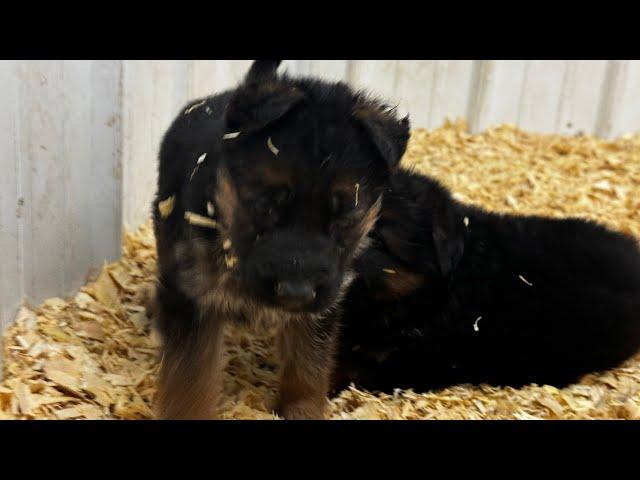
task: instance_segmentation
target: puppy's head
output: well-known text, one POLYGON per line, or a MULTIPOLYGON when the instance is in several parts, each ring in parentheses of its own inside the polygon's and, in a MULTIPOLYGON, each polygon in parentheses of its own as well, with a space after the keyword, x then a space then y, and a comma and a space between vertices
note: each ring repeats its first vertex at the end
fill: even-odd
POLYGON ((409 119, 397 119, 393 110, 354 92, 344 84, 330 84, 313 80, 294 80, 274 74, 278 61, 255 62, 243 84, 232 95, 224 112, 224 137, 211 200, 215 203, 223 245, 234 259, 232 263, 246 292, 262 303, 289 311, 322 312, 336 303, 351 279, 350 264, 366 244, 368 234, 376 222, 389 175, 404 153, 409 136, 409 119))
POLYGON ((456 270, 464 255, 468 230, 477 226, 469 227, 469 216, 472 211, 454 199, 448 189, 436 180, 412 171, 402 170, 393 176, 391 186, 385 199, 385 208, 378 223, 376 235, 384 247, 381 251, 385 252, 384 258, 369 255, 366 264, 359 261, 359 269, 367 271, 372 278, 382 277, 391 291, 406 294, 411 293, 422 284, 418 280, 405 272, 407 265, 415 273, 423 274, 431 284, 438 279, 445 280, 456 270), (397 274, 383 276, 380 272, 384 269, 397 270, 397 274))

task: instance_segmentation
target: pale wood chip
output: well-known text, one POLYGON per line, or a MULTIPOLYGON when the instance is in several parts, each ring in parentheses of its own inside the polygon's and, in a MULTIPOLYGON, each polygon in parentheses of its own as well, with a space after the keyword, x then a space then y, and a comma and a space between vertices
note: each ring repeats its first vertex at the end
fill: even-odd
POLYGON ((192 225, 201 227, 214 229, 218 226, 216 221, 212 219, 202 216, 193 212, 186 211, 183 217, 192 225))
POLYGON ((161 215, 161 218, 165 218, 169 217, 173 210, 175 205, 175 195, 172 195, 164 200, 163 200, 158 203, 158 209, 161 215))

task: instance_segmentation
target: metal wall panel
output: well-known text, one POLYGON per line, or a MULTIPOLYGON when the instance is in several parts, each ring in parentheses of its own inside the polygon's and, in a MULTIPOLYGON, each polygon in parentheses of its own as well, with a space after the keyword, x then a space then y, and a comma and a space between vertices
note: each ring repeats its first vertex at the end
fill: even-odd
MULTIPOLYGON (((229 88, 239 83, 252 61, 6 61, 0 62, 0 101, 3 107, 0 117, 0 322, 3 326, 11 319, 22 297, 36 302, 50 295, 66 295, 83 283, 89 270, 119 255, 122 228, 133 228, 147 219, 157 176, 157 154, 162 135, 187 101, 229 88)), ((310 75, 345 81, 376 94, 399 106, 399 112, 410 115, 413 128, 435 128, 447 119, 466 118, 473 133, 499 123, 513 123, 533 132, 588 133, 610 138, 640 130, 640 61, 531 61, 289 60, 281 67, 292 75, 310 75)))

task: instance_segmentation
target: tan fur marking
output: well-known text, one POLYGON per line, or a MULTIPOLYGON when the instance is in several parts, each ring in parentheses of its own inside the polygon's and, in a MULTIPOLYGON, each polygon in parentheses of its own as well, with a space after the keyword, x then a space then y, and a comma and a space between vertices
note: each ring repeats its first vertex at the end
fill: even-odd
POLYGON ((376 201, 369 209, 363 217, 355 229, 356 241, 356 248, 354 253, 354 257, 359 256, 368 246, 370 241, 368 235, 375 225, 378 219, 381 210, 382 202, 382 195, 376 201))
POLYGON ((327 402, 326 396, 329 390, 331 373, 334 365, 335 343, 335 335, 324 335, 316 330, 317 324, 313 321, 289 322, 282 330, 280 336, 280 350, 282 357, 282 369, 278 412, 286 419, 321 419, 325 418, 327 402))
POLYGON ((426 280, 423 274, 415 273, 404 269, 394 268, 395 274, 391 275, 386 275, 384 281, 387 290, 384 292, 379 292, 376 298, 381 299, 400 298, 413 292, 424 285, 426 280))
POLYGON ((175 256, 177 263, 194 266, 180 270, 178 274, 180 288, 199 304, 203 310, 216 312, 220 315, 232 318, 237 315, 241 315, 250 320, 253 327, 259 328, 266 326, 297 319, 297 315, 263 305, 256 302, 245 294, 235 270, 228 270, 223 262, 217 269, 215 263, 210 261, 210 246, 203 239, 192 239, 191 241, 182 243, 176 247, 175 256))
POLYGON ((221 361, 222 329, 221 322, 211 319, 202 319, 202 329, 184 342, 177 345, 165 345, 159 376, 159 383, 156 401, 157 417, 164 419, 215 419, 216 401, 221 385, 220 365, 221 361))
POLYGON ((235 210, 239 207, 239 201, 236 188, 227 171, 222 168, 218 170, 217 185, 215 196, 215 202, 218 207, 220 214, 220 218, 227 229, 231 229, 235 210))

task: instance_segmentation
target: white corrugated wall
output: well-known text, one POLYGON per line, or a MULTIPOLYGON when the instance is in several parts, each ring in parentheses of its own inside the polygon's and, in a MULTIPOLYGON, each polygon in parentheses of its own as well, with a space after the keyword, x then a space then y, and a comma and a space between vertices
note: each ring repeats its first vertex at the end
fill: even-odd
MULTIPOLYGON (((0 323, 6 325, 23 296, 36 303, 47 296, 68 294, 83 283, 89 270, 119 255, 121 226, 134 227, 148 218, 150 201, 155 187, 156 159, 160 138, 183 104, 192 98, 207 95, 238 83, 251 61, 126 61, 0 61, 0 188, 0 323)), ((431 128, 442 124, 445 118, 465 117, 474 133, 497 123, 514 123, 530 131, 570 134, 592 133, 608 138, 640 130, 640 61, 441 61, 300 60, 286 61, 283 68, 295 75, 311 75, 343 80, 380 94, 410 114, 413 126, 431 128)))
POLYGON ((0 319, 4 325, 12 316, 19 301, 24 297, 37 301, 47 295, 63 294, 82 285, 89 268, 98 266, 105 259, 115 258, 119 252, 122 201, 121 190, 121 140, 120 107, 122 95, 120 77, 121 61, 5 61, 0 64, 0 198, 0 319))

